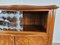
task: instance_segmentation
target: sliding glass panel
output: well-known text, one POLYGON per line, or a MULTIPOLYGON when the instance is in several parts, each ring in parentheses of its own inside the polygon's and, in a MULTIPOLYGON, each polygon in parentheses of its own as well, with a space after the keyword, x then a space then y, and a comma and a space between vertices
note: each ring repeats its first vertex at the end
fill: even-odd
POLYGON ((13 30, 11 31, 15 30, 19 31, 24 29, 23 28, 21 24, 20 25, 20 20, 21 20, 23 16, 22 17, 22 12, 16 11, 0 11, 0 30, 13 30), (19 20, 19 18, 20 18, 20 19, 19 20))

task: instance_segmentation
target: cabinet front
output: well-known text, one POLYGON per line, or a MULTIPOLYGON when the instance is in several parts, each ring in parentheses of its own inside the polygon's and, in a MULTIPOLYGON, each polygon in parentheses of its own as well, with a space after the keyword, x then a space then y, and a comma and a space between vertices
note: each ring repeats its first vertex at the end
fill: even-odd
POLYGON ((27 35, 23 36, 16 36, 15 39, 16 43, 15 41, 16 45, 48 45, 48 37, 43 35, 43 36, 31 35, 25 36, 27 35))
POLYGON ((13 42, 14 44, 13 40, 13 37, 12 36, 4 35, 0 35, 0 45, 14 45, 13 42))
POLYGON ((29 45, 48 45, 48 40, 47 36, 29 36, 29 45))

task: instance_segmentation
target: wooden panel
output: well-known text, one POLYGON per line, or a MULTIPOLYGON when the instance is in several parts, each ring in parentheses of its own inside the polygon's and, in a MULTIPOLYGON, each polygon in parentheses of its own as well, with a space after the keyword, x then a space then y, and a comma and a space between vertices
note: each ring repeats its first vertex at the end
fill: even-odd
POLYGON ((12 36, 4 35, 0 35, 0 45, 14 45, 13 42, 13 37, 12 36))
POLYGON ((52 10, 50 10, 50 20, 49 18, 50 23, 50 27, 48 31, 49 35, 49 45, 52 45, 53 33, 54 29, 54 25, 55 17, 55 13, 56 13, 54 9, 52 10))
POLYGON ((29 39, 29 45, 48 45, 48 37, 46 36, 30 36, 29 39))
POLYGON ((48 36, 47 35, 43 36, 45 35, 42 36, 32 35, 25 35, 21 36, 16 36, 15 39, 16 43, 15 41, 16 45, 48 45, 48 36))
POLYGON ((28 45, 28 41, 27 37, 21 36, 16 36, 15 39, 16 42, 14 43, 17 45, 28 45))

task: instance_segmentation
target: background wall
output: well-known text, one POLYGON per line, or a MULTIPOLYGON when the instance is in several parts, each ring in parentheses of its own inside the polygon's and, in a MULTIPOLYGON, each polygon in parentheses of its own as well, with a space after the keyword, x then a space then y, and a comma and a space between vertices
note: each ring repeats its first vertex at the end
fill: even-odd
MULTIPOLYGON (((0 0, 0 5, 55 5, 60 6, 60 0, 0 0)), ((53 42, 58 43, 60 43, 60 34, 59 36, 60 32, 60 7, 58 10, 57 8, 56 17, 54 30, 53 42)))

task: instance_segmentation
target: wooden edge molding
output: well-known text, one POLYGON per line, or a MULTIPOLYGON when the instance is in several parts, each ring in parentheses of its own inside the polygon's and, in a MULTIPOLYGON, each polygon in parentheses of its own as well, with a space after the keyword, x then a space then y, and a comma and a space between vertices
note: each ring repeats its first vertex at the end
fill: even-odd
POLYGON ((42 6, 29 5, 0 5, 0 10, 29 10, 42 9, 55 9, 60 8, 58 6, 54 5, 42 6))
POLYGON ((43 32, 31 32, 27 31, 29 32, 25 31, 21 32, 15 31, 0 31, 0 35, 3 34, 3 35, 6 34, 13 34, 18 35, 16 34, 21 35, 40 35, 38 36, 46 35, 44 36, 49 35, 47 33, 43 32))

